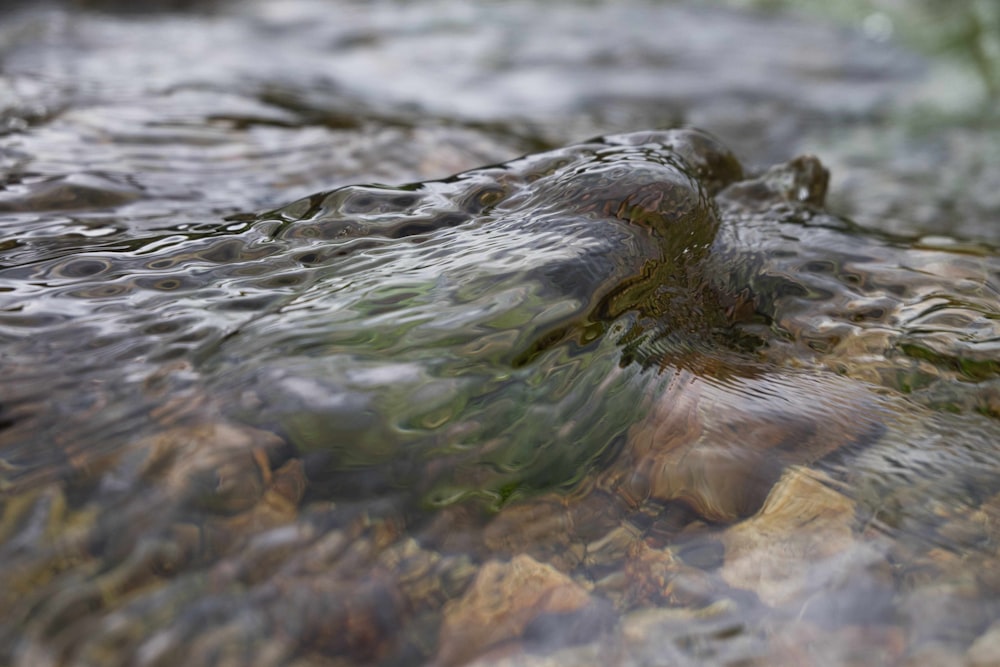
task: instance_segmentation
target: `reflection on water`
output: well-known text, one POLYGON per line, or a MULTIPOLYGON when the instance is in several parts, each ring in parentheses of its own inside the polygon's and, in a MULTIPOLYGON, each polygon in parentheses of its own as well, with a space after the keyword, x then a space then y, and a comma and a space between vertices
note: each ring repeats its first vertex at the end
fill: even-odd
MULTIPOLYGON (((800 158, 751 175, 720 141, 697 130, 627 132, 547 150, 574 130, 553 122, 562 113, 585 130, 715 117, 724 129, 755 122, 743 85, 781 107, 798 129, 814 114, 873 114, 880 83, 822 27, 719 10, 661 5, 558 5, 551 28, 580 40, 562 56, 524 27, 531 5, 472 7, 337 3, 341 21, 319 21, 316 3, 299 2, 151 18, 26 10, 2 36, 3 188, 0 192, 0 599, 0 657, 15 665, 783 664, 975 661, 996 653, 999 579, 1000 256, 986 243, 868 231, 823 209, 830 176, 816 158, 800 158), (431 45, 423 59, 456 61, 440 83, 460 99, 427 98, 426 79, 372 77, 415 41, 431 45), (744 28, 761 60, 794 72, 779 81, 726 59, 685 60, 744 28), (658 26, 715 25, 706 42, 657 53, 658 26), (635 41, 583 37, 583 28, 618 14, 639 30, 635 41), (769 45, 775 33, 810 43, 815 60, 797 70, 769 45), (698 66, 743 77, 716 84, 735 105, 728 118, 698 80, 698 66), (457 93, 477 68, 492 73, 473 94, 457 93), (633 78, 602 89, 603 73, 627 66, 633 78), (517 38, 507 60, 474 65, 453 56, 497 57, 517 38), (145 48, 151 34, 178 45, 172 54, 145 48), (831 58, 843 69, 840 77, 816 75, 831 58), (518 108, 516 88, 535 101, 518 108)), ((888 64, 879 76, 895 82, 913 74, 905 56, 865 43, 888 64)), ((763 124, 778 136, 799 137, 776 116, 763 124)))

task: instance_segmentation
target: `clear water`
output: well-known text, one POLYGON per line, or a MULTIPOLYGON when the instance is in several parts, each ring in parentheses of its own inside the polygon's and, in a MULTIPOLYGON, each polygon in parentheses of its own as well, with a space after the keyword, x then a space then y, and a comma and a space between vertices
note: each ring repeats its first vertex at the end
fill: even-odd
POLYGON ((131 15, 77 7, 9 10, 0 26, 0 341, 0 655, 11 664, 755 664, 935 664, 944 659, 975 661, 996 645, 1000 497, 999 271, 988 165, 968 184, 960 177, 978 161, 965 126, 908 150, 912 161, 883 180, 851 181, 873 169, 856 150, 870 132, 895 132, 893 111, 921 86, 921 59, 891 46, 801 18, 665 3, 501 4, 260 2, 131 15), (823 210, 821 174, 801 160, 744 183, 768 164, 848 137, 833 153, 833 202, 861 214, 865 228, 823 210), (682 123, 706 125, 740 153, 744 164, 701 135, 672 132, 587 137, 682 123), (932 167, 965 189, 962 205, 949 208, 915 176, 932 167), (890 192, 914 208, 873 205, 872 193, 890 192))

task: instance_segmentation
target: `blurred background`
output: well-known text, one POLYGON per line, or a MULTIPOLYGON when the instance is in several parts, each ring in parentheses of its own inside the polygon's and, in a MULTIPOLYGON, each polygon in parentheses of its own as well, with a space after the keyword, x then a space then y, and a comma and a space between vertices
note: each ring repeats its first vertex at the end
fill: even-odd
POLYGON ((832 208, 864 225, 911 238, 936 233, 993 244, 1000 243, 1000 114, 1000 5, 990 0, 853 0, 829 4, 817 0, 465 2, 449 0, 359 2, 314 0, 224 2, 79 0, 65 3, 7 2, 0 23, 0 171, 6 175, 0 210, 31 208, 25 197, 52 196, 54 178, 116 200, 142 191, 143 206, 129 212, 131 223, 272 207, 315 191, 350 182, 400 182, 434 177, 608 132, 683 125, 699 126, 720 136, 753 168, 808 152, 816 153, 833 171, 832 208))

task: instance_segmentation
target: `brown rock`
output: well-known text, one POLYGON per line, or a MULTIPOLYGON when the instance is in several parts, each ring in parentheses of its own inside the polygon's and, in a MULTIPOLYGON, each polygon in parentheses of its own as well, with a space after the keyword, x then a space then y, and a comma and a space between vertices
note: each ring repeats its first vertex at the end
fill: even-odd
POLYGON ((155 435, 138 444, 137 450, 148 452, 140 472, 144 478, 159 480, 171 496, 184 503, 223 514, 237 513, 248 509, 256 504, 272 482, 267 452, 283 447, 283 441, 271 432, 220 422, 207 422, 188 426, 177 427, 155 435))
POLYGON ((435 664, 445 666, 462 664, 504 643, 521 638, 531 623, 543 615, 556 614, 571 614, 582 610, 592 602, 587 591, 568 577, 546 564, 539 563, 529 556, 520 555, 508 562, 490 561, 484 564, 464 596, 446 606, 440 634, 439 649, 435 664))
POLYGON ((638 507, 646 502, 681 501, 703 519, 714 522, 732 521, 754 515, 787 466, 810 464, 840 447, 867 443, 884 430, 884 423, 892 418, 891 407, 853 382, 830 376, 817 377, 801 375, 728 377, 720 381, 708 381, 684 370, 674 373, 644 421, 631 429, 628 443, 614 469, 598 483, 638 507))
POLYGON ((727 555, 720 575, 732 586, 753 591, 767 604, 777 605, 797 597, 804 592, 811 570, 826 560, 850 550, 856 544, 852 529, 856 510, 852 501, 826 484, 820 473, 796 467, 788 470, 772 490, 760 511, 751 518, 728 529, 721 537, 727 555))

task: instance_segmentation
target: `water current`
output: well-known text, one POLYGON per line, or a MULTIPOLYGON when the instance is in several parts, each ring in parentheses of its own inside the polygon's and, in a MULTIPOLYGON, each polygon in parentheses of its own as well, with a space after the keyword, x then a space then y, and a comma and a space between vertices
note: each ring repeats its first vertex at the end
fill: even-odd
POLYGON ((947 127, 928 139, 894 128, 914 100, 934 96, 923 59, 888 43, 815 20, 684 3, 293 2, 151 7, 135 14, 113 3, 13 7, 0 13, 0 610, 0 663, 16 665, 412 665, 993 664, 1000 647, 1000 257, 990 119, 947 127))

